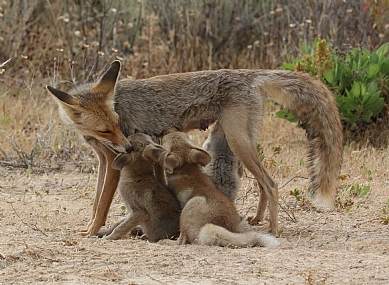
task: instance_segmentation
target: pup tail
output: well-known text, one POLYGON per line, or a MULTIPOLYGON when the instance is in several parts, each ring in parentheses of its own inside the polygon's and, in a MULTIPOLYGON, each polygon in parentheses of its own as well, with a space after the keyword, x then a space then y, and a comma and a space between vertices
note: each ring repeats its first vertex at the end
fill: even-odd
POLYGON ((279 241, 274 237, 269 234, 258 232, 251 231, 251 232, 238 233, 234 233, 222 227, 212 224, 207 224, 202 227, 198 236, 198 243, 205 245, 212 245, 225 246, 232 245, 238 247, 250 247, 257 246, 272 247, 276 247, 279 245, 279 241))
POLYGON ((258 71, 255 84, 259 89, 263 96, 281 103, 285 109, 300 119, 301 125, 306 131, 309 143, 308 164, 310 175, 311 189, 313 204, 320 210, 328 210, 334 208, 334 197, 336 193, 336 182, 342 163, 343 144, 342 127, 337 106, 333 95, 329 89, 318 79, 305 73, 279 70, 274 72, 264 71, 258 71))

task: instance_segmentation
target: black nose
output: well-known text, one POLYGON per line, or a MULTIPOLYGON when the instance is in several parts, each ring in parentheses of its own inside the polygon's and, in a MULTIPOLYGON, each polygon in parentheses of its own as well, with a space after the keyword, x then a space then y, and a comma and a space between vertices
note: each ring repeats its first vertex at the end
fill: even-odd
POLYGON ((126 152, 129 153, 131 153, 134 149, 134 147, 132 146, 130 146, 126 148, 126 152))

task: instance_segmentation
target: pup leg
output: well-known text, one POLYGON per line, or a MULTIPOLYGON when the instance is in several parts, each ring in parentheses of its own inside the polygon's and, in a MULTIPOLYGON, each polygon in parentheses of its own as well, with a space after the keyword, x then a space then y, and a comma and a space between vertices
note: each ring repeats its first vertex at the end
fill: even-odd
POLYGON ((253 231, 253 229, 251 225, 249 224, 247 220, 242 218, 239 224, 237 225, 236 232, 241 233, 243 233, 253 231))
POLYGON ((179 245, 183 245, 187 244, 187 235, 181 231, 178 239, 177 240, 177 244, 179 245))
POLYGON ((149 214, 142 210, 138 209, 136 210, 135 210, 130 214, 123 220, 114 225, 114 229, 113 229, 112 233, 105 237, 103 238, 110 240, 116 240, 121 238, 125 236, 134 228, 145 221, 149 218, 149 214))
POLYGON ((115 228, 117 228, 120 224, 126 220, 126 218, 124 218, 122 219, 117 222, 111 227, 107 229, 100 229, 97 234, 98 237, 101 238, 103 237, 111 234, 115 228))
MULTIPOLYGON (((122 219, 116 223, 111 227, 107 229, 100 229, 97 234, 98 237, 100 238, 110 235, 114 230, 116 228, 127 219, 127 217, 122 219)), ((131 230, 130 233, 133 236, 140 236, 144 235, 142 228, 138 225, 131 230)), ((127 214, 130 215, 132 214, 127 214)))

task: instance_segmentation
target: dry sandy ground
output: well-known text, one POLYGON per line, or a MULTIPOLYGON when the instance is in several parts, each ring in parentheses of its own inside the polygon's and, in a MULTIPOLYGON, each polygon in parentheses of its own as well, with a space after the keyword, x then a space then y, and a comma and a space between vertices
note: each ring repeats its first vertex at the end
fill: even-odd
MULTIPOLYGON (((268 152, 265 160, 268 168, 280 186, 280 208, 279 218, 282 244, 277 248, 226 248, 194 245, 174 246, 154 244, 135 238, 131 238, 115 241, 83 237, 76 231, 83 229, 88 222, 94 197, 95 173, 82 173, 68 166, 66 171, 37 173, 4 167, 0 168, 0 284, 170 284, 389 284, 389 229, 388 220, 389 204, 388 152, 371 149, 356 150, 351 147, 346 148, 342 172, 344 180, 339 179, 339 202, 335 212, 319 213, 312 208, 306 195, 308 184, 305 178, 296 178, 287 183, 294 176, 307 176, 307 171, 304 162, 304 137, 300 130, 293 128, 286 130, 281 127, 276 130, 282 134, 268 133, 274 139, 263 146, 268 152), (366 195, 353 195, 352 186, 371 187, 366 195), (271 153, 276 140, 281 148, 280 154, 271 153), (296 188, 300 189, 301 197, 289 193, 296 188), (280 138, 286 133, 287 141, 280 138)), ((242 215, 253 214, 258 198, 249 173, 242 181, 237 207, 242 215)), ((115 197, 106 225, 111 225, 125 213, 120 197, 115 197)))

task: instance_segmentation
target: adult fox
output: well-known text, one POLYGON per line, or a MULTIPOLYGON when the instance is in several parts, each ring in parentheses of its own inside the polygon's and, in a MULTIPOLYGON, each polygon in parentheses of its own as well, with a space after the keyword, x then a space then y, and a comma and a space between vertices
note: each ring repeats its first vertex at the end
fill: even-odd
POLYGON ((278 229, 278 186, 265 169, 258 156, 256 146, 263 113, 264 101, 268 99, 275 100, 300 119, 306 130, 309 143, 309 151, 308 156, 312 197, 314 205, 321 209, 332 209, 334 205, 334 196, 336 192, 336 179, 342 163, 342 129, 338 111, 333 95, 320 80, 304 73, 280 70, 211 70, 158 76, 146 79, 126 79, 117 81, 120 70, 120 61, 114 61, 109 68, 96 83, 90 83, 77 86, 68 92, 61 91, 49 86, 46 87, 57 100, 63 121, 83 135, 96 152, 99 159, 99 168, 96 197, 94 203, 92 217, 86 231, 87 236, 95 235, 105 222, 110 205, 120 177, 120 172, 110 167, 117 153, 131 151, 131 146, 125 137, 137 132, 141 132, 151 135, 160 135, 166 130, 172 127, 184 132, 194 129, 206 129, 209 124, 217 120, 224 132, 228 144, 232 151, 255 177, 261 190, 260 199, 256 214, 251 220, 252 224, 263 220, 266 207, 269 202, 269 232, 276 236, 278 229))

